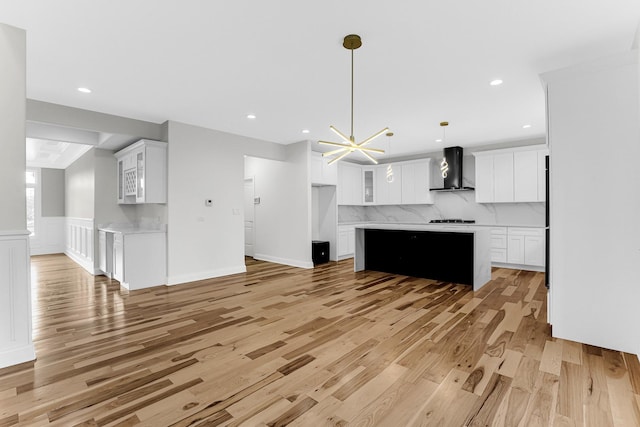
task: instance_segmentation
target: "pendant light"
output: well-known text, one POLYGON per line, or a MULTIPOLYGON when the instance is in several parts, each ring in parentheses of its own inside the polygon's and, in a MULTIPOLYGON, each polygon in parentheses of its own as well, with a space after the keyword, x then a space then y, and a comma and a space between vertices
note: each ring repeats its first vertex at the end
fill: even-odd
POLYGON ((327 164, 331 164, 342 159, 354 151, 358 151, 375 164, 379 162, 369 153, 377 153, 384 154, 384 150, 364 147, 375 139, 389 130, 387 127, 359 143, 355 142, 353 121, 354 113, 354 50, 359 48, 362 44, 360 36, 353 34, 345 36, 343 43, 343 47, 351 51, 351 135, 348 137, 331 125, 330 129, 344 141, 341 143, 326 141, 318 141, 319 144, 334 146, 339 148, 323 153, 323 157, 334 156, 327 164))
MULTIPOLYGON (((392 163, 389 163, 386 169, 386 181, 391 184, 394 180, 393 170, 393 166, 392 163)), ((388 151, 390 155, 390 143, 391 137, 395 134, 392 132, 387 132, 386 135, 388 138, 388 151)))
POLYGON ((449 123, 445 121, 444 122, 440 122, 440 126, 442 127, 443 135, 442 139, 443 145, 443 157, 441 162, 440 165, 441 174, 442 178, 447 178, 448 174, 449 166, 444 153, 444 148, 446 148, 446 145, 445 130, 449 123))

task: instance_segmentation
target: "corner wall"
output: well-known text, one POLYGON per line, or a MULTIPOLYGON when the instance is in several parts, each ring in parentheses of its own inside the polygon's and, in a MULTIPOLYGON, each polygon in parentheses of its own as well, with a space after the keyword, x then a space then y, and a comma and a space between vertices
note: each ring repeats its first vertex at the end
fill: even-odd
POLYGON ((285 161, 285 146, 218 131, 170 121, 168 125, 168 202, 167 206, 168 266, 168 285, 237 273, 245 271, 244 254, 244 156, 249 155, 285 161), (205 207, 205 199, 213 199, 213 206, 205 207))
POLYGON ((30 277, 29 258, 30 252, 28 232, 26 228, 26 205, 25 182, 26 158, 25 144, 26 66, 26 31, 0 23, 0 115, 0 148, 3 152, 0 156, 0 193, 2 197, 2 208, 0 212, 0 309, 0 368, 26 362, 35 359, 35 350, 32 342, 30 277))

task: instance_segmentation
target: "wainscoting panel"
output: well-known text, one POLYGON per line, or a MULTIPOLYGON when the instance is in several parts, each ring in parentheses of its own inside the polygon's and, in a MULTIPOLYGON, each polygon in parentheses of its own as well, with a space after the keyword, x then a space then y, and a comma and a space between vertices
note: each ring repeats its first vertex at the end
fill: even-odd
POLYGON ((35 359, 35 353, 32 341, 31 310, 30 260, 28 231, 1 231, 0 236, 0 281, 0 332, 0 368, 26 362, 35 359))
POLYGON ((66 217, 41 217, 38 223, 38 227, 35 235, 30 237, 30 245, 31 255, 39 255, 60 253, 64 253, 66 248, 65 227, 66 221, 66 217))
POLYGON ((94 236, 95 232, 93 219, 77 218, 66 217, 66 245, 65 254, 75 261, 91 274, 96 274, 96 268, 94 264, 94 236))

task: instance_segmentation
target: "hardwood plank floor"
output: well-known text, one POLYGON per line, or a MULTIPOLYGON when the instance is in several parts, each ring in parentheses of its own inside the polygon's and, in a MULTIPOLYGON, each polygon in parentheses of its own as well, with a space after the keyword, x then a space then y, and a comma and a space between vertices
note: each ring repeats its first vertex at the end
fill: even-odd
POLYGON ((492 282, 474 294, 467 286, 375 272, 353 272, 351 259, 307 270, 248 260, 248 273, 174 286, 127 292, 105 276, 93 277, 62 254, 32 258, 34 340, 38 357, 36 363, 0 370, 0 426, 24 425, 103 426, 239 426, 345 426, 640 426, 640 364, 636 356, 552 338, 546 320, 546 291, 541 273, 494 268, 492 282))

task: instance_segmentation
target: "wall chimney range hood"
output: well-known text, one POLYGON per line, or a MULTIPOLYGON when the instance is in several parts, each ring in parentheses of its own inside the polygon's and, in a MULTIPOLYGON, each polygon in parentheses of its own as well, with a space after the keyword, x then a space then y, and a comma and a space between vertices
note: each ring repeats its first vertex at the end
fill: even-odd
POLYGON ((441 169, 444 180, 444 184, 442 188, 433 188, 429 191, 451 192, 456 191, 467 191, 474 190, 474 187, 467 187, 463 186, 463 178, 462 174, 463 170, 463 147, 456 146, 444 148, 443 153, 444 157, 442 165, 449 167, 445 169, 441 169))

